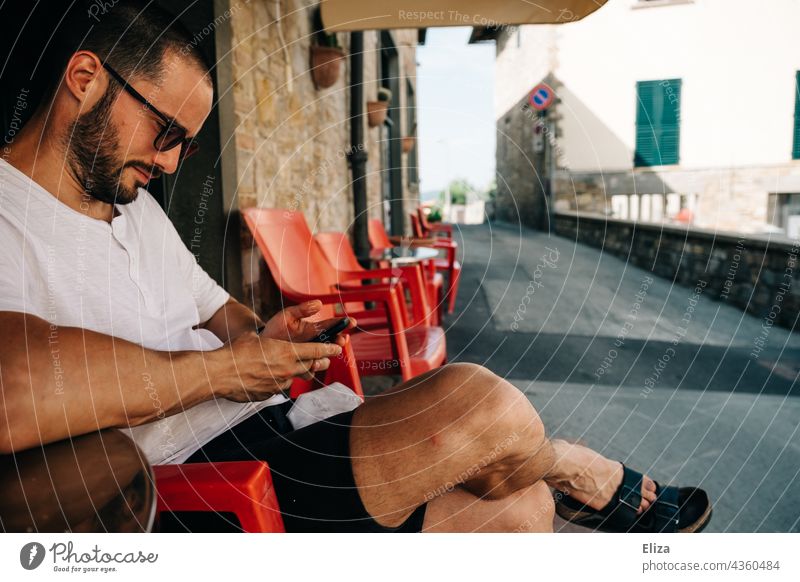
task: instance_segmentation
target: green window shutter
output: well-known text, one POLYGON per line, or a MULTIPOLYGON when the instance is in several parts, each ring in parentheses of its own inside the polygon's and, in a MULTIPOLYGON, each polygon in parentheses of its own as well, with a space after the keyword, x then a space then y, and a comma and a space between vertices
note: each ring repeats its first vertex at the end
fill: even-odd
POLYGON ((636 145, 634 165, 638 167, 656 165, 654 161, 658 151, 655 109, 655 95, 657 88, 656 82, 637 82, 636 145))
POLYGON ((637 82, 636 143, 634 166, 642 167, 677 164, 679 160, 680 134, 681 79, 670 79, 666 80, 637 82))
POLYGON ((794 117, 793 140, 793 144, 792 159, 800 159, 800 71, 797 71, 796 75, 795 92, 795 110, 794 117))

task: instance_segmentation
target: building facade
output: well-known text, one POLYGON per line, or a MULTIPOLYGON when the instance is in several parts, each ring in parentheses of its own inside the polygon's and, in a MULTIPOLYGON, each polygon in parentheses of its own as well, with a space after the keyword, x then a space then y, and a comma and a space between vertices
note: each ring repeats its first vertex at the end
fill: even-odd
MULTIPOLYGON (((390 199, 402 197, 406 211, 413 211, 419 202, 416 147, 398 156, 391 142, 415 133, 417 29, 364 32, 363 77, 364 111, 367 101, 375 101, 380 87, 392 88, 391 106, 385 122, 372 127, 364 115, 364 144, 350 144, 350 66, 349 34, 339 33, 335 39, 346 55, 338 80, 328 89, 316 89, 309 68, 309 52, 314 41, 314 14, 319 2, 304 0, 261 1, 231 0, 217 7, 216 15, 230 13, 231 93, 234 116, 231 126, 222 130, 231 137, 227 145, 235 156, 235 189, 239 209, 255 206, 302 211, 313 231, 349 231, 353 220, 353 197, 347 152, 352 147, 367 153, 367 189, 369 218, 383 218, 390 230, 390 199)), ((243 298, 266 313, 276 310, 274 288, 258 251, 245 230, 242 238, 243 298)))
POLYGON ((675 221, 711 229, 748 233, 773 232, 800 238, 800 44, 796 42, 800 3, 790 0, 777 0, 767 3, 750 0, 614 0, 582 21, 551 26, 529 26, 496 30, 490 37, 497 41, 495 105, 497 132, 498 218, 536 225, 547 221, 548 211, 579 211, 648 222, 675 221), (528 93, 542 80, 553 86, 557 99, 544 119, 528 105, 528 93), (551 178, 554 198, 551 208, 545 198, 551 178))

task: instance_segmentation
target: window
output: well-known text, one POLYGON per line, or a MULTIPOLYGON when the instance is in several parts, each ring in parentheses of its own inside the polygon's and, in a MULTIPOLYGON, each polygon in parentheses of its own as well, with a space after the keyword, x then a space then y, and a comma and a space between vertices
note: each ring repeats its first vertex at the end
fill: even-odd
POLYGON ((795 110, 794 117, 793 140, 793 144, 792 159, 800 159, 800 71, 796 71, 795 94, 795 110))
POLYGON ((635 167, 644 167, 677 164, 679 160, 680 130, 681 79, 668 79, 664 80, 637 82, 636 141, 634 163, 635 167))

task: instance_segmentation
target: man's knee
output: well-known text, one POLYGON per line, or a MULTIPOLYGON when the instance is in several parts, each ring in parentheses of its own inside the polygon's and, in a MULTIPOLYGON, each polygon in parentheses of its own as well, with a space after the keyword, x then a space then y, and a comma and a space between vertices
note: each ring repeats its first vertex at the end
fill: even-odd
POLYGON ((515 464, 524 462, 527 457, 535 454, 546 442, 544 426, 539 416, 524 394, 508 382, 484 367, 475 364, 457 363, 443 367, 437 374, 438 381, 431 388, 437 392, 434 396, 437 405, 451 412, 442 416, 442 422, 448 422, 454 429, 443 433, 440 442, 445 446, 449 438, 456 439, 449 444, 455 450, 464 451, 465 445, 470 444, 481 457, 483 466, 509 458, 515 459, 515 464))
POLYGON ((454 376, 464 398, 475 404, 471 412, 472 420, 478 432, 489 432, 494 438, 507 437, 524 440, 527 446, 537 447, 544 441, 545 431, 541 418, 526 396, 517 388, 485 367, 469 363, 458 363, 449 365, 443 369, 453 368, 447 373, 454 376))

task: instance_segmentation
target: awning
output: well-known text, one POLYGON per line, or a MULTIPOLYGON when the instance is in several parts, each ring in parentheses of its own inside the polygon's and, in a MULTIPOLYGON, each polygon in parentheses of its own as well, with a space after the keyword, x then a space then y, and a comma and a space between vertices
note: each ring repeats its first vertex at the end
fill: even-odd
POLYGON ((321 14, 325 30, 331 32, 381 29, 419 28, 453 26, 496 27, 504 25, 539 24, 555 24, 571 22, 582 19, 604 5, 606 0, 402 0, 321 0, 321 14))

